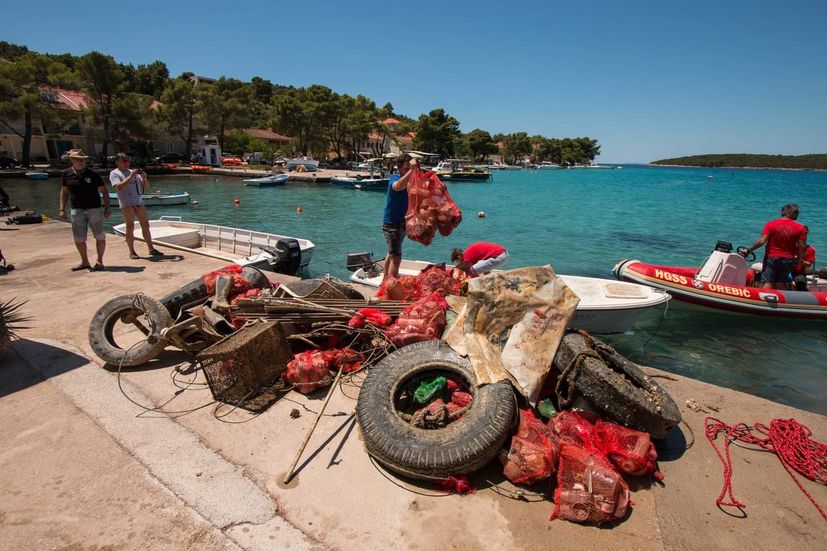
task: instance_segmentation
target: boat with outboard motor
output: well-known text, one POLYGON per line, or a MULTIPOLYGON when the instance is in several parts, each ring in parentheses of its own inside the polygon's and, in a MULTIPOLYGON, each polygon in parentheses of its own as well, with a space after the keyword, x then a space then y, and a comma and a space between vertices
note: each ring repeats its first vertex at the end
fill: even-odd
POLYGON ((438 165, 432 170, 440 179, 454 181, 487 181, 491 180, 491 172, 473 166, 471 161, 458 159, 447 159, 438 163, 438 165))
MULTIPOLYGON (((643 313, 654 307, 664 305, 669 301, 669 294, 647 286, 605 279, 557 274, 580 299, 574 316, 570 322, 569 327, 603 334, 622 333, 630 330, 643 313)), ((377 288, 381 285, 383 278, 383 260, 373 261, 369 253, 361 253, 349 256, 355 260, 348 262, 348 268, 354 272, 350 277, 350 281, 377 288)), ((434 263, 422 261, 402 259, 399 271, 400 275, 415 276, 434 263)))
MULTIPOLYGON (((142 196, 144 206, 158 206, 181 205, 190 203, 190 193, 181 191, 179 192, 162 192, 144 193, 142 196)), ((117 192, 110 192, 109 195, 111 204, 116 207, 120 206, 117 192)))
POLYGON ((271 187, 280 186, 286 184, 289 178, 289 174, 274 174, 258 178, 244 179, 242 181, 245 186, 264 187, 271 187))
MULTIPOLYGON (((174 249, 228 261, 243 266, 252 266, 258 269, 293 275, 301 269, 309 265, 315 245, 309 240, 276 234, 195 222, 185 222, 178 216, 163 216, 158 219, 149 221, 153 243, 174 249)), ((125 236, 126 224, 122 223, 113 227, 113 231, 118 235, 125 236)), ((143 240, 139 222, 134 221, 134 239, 143 240)))
POLYGON ((24 173, 26 178, 32 180, 46 180, 49 178, 49 174, 47 172, 39 171, 32 171, 24 173))
POLYGON ((658 265, 634 260, 621 260, 614 267, 614 274, 620 280, 647 285, 666 291, 676 299, 675 304, 727 313, 760 315, 781 318, 827 320, 827 281, 814 276, 807 277, 806 290, 785 290, 760 288, 756 271, 746 264, 756 257, 744 247, 739 247, 732 253, 732 243, 719 241, 712 253, 700 268, 658 265))

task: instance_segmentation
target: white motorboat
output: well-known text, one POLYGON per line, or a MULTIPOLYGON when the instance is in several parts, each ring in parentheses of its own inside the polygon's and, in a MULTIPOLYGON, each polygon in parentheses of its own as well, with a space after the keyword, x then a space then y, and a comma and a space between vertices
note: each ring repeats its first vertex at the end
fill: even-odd
MULTIPOLYGON (((156 220, 149 220, 152 237, 154 244, 223 260, 243 266, 252 266, 259 269, 292 275, 309 265, 315 245, 310 240, 262 232, 195 222, 186 222, 177 216, 163 216, 156 220)), ((125 236, 126 224, 122 223, 112 227, 117 235, 125 236)), ((134 222, 134 236, 138 241, 143 239, 138 221, 134 222)))
POLYGON ((544 161, 539 164, 535 167, 539 170, 554 170, 561 169, 559 165, 555 163, 547 161, 544 161))
POLYGON ((47 180, 49 176, 48 173, 40 171, 31 171, 25 173, 25 178, 33 180, 47 180))
MULTIPOLYGON (((188 204, 190 201, 190 194, 187 192, 157 192, 153 193, 146 193, 142 195, 143 202, 145 206, 163 206, 188 204)), ((110 201, 114 207, 119 207, 118 195, 114 192, 109 192, 110 201)))
MULTIPOLYGON (((569 327, 602 334, 622 333, 630 330, 643 313, 656 306, 664 305, 670 298, 668 293, 648 286, 607 279, 557 274, 580 299, 576 312, 570 323, 569 327)), ((349 277, 352 282, 378 288, 381 284, 383 276, 383 261, 379 260, 372 265, 360 267, 349 277)), ((402 259, 400 267, 400 275, 416 275, 432 263, 402 259)))
POLYGON ((319 161, 306 156, 301 156, 303 157, 289 158, 285 159, 285 168, 288 170, 296 170, 299 166, 303 166, 306 171, 314 172, 318 169, 319 161))
POLYGON ((286 183, 289 178, 289 174, 274 174, 263 177, 247 179, 242 180, 245 186, 266 187, 273 187, 286 184, 286 183))

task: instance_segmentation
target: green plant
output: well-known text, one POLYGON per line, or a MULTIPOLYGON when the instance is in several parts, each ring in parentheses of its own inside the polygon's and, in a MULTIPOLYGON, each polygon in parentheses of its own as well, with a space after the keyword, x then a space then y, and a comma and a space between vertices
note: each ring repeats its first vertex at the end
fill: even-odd
POLYGON ((11 340, 18 338, 17 331, 30 328, 24 324, 32 319, 28 316, 24 316, 20 310, 26 301, 20 302, 13 298, 5 302, 0 302, 0 338, 7 338, 11 340))

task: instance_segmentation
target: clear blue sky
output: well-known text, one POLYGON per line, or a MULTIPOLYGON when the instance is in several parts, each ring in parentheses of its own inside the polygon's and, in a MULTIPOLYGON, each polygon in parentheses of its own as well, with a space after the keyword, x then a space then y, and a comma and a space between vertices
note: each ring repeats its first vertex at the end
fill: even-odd
POLYGON ((827 0, 669 1, 510 2, 486 0, 396 3, 315 0, 306 2, 137 2, 77 1, 8 2, 3 8, 0 38, 41 52, 83 54, 96 49, 124 63, 143 64, 159 59, 167 63, 173 77, 185 71, 215 77, 223 75, 247 80, 257 75, 276 83, 300 86, 319 83, 343 93, 368 95, 380 105, 390 101, 398 112, 414 117, 440 106, 460 121, 463 132, 481 127, 493 133, 522 131, 554 137, 587 136, 600 140, 603 162, 644 162, 669 156, 734 152, 792 154, 827 153, 827 0))

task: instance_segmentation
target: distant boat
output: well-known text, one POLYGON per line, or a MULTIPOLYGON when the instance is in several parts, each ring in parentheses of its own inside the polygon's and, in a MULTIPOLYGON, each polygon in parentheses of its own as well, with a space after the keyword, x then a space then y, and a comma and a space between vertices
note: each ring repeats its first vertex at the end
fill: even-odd
POLYGON ((523 167, 516 165, 511 165, 505 164, 501 162, 497 162, 490 165, 481 165, 474 168, 478 168, 482 170, 522 170, 523 167))
MULTIPOLYGON (((187 192, 157 192, 155 193, 146 193, 142 195, 143 203, 146 206, 163 206, 189 204, 191 195, 187 192)), ((118 194, 114 192, 109 192, 110 201, 113 206, 119 206, 118 194)))
MULTIPOLYGON (((174 249, 193 253, 230 262, 243 266, 252 266, 260 269, 293 275, 296 271, 309 265, 315 245, 310 240, 262 232, 210 224, 183 221, 177 216, 163 216, 156 220, 149 221, 153 242, 174 249)), ((113 227, 113 231, 118 235, 125 236, 126 224, 122 223, 113 227)), ((135 240, 143 240, 138 221, 135 221, 135 240)))
POLYGON ((536 168, 539 170, 554 170, 561 169, 559 165, 555 163, 547 161, 542 161, 536 168))
POLYGON ((25 178, 33 180, 45 180, 49 177, 48 173, 39 171, 25 172, 25 178))
POLYGON ((331 177, 330 183, 335 186, 352 189, 365 190, 377 190, 386 191, 388 187, 389 178, 351 177, 331 177))
POLYGON ((469 160, 451 159, 447 159, 439 163, 433 170, 436 175, 442 179, 456 181, 487 181, 491 179, 491 172, 472 167, 469 160))
POLYGON ((288 170, 292 170, 296 169, 300 166, 304 166, 305 170, 312 172, 314 172, 318 169, 319 161, 318 161, 306 156, 301 157, 291 158, 285 159, 285 168, 288 170))
POLYGON ((286 184, 287 180, 289 179, 289 175, 285 174, 273 174, 265 177, 249 179, 243 179, 244 186, 269 187, 273 187, 286 184))

